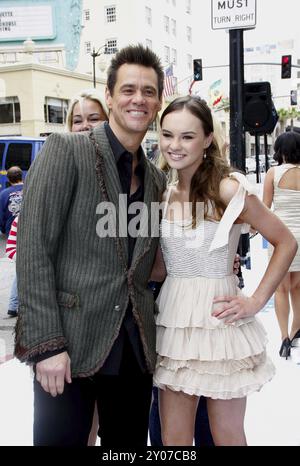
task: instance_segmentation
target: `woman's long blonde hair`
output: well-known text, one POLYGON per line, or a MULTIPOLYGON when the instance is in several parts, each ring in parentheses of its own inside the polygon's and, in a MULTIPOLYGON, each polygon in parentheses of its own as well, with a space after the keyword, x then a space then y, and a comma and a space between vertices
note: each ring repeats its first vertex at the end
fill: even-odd
MULTIPOLYGON (((206 156, 203 161, 194 174, 191 181, 189 200, 192 204, 192 222, 194 228, 196 220, 196 202, 204 202, 204 218, 209 217, 209 206, 212 205, 214 209, 214 217, 219 218, 222 216, 226 207, 220 196, 219 188, 221 180, 226 177, 233 171, 222 154, 218 143, 214 136, 211 144, 206 150, 206 156)), ((160 126, 162 127, 164 119, 170 113, 186 109, 201 121, 205 136, 207 136, 214 132, 213 120, 211 111, 204 100, 195 96, 186 96, 175 99, 164 111, 160 120, 160 126)), ((159 160, 160 168, 168 173, 168 166, 162 154, 159 160)), ((170 183, 174 180, 174 173, 169 176, 170 183)))

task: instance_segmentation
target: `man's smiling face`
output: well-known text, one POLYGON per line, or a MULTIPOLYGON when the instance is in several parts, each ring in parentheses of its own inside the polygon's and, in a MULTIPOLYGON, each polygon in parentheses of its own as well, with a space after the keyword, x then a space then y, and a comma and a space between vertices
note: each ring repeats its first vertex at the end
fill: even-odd
POLYGON ((119 69, 117 73, 117 79, 112 96, 107 88, 106 91, 106 99, 108 107, 110 111, 109 118, 110 125, 116 136, 122 139, 124 135, 136 134, 143 138, 149 126, 155 118, 161 107, 161 101, 158 95, 158 80, 156 72, 153 68, 132 64, 124 64, 119 69))

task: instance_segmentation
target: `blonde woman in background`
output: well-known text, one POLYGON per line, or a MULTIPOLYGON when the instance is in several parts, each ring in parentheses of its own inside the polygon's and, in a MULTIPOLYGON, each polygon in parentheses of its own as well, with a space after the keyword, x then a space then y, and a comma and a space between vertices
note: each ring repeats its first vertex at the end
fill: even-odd
POLYGON ((74 132, 86 131, 97 126, 104 121, 108 121, 108 110, 104 99, 96 89, 85 89, 72 98, 67 115, 67 131, 74 132))

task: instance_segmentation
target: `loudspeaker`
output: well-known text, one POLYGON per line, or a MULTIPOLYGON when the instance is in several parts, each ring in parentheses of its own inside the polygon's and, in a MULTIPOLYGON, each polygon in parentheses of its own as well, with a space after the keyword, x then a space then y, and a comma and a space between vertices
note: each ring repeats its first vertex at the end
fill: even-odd
POLYGON ((278 120, 278 116, 271 97, 271 87, 269 82, 256 82, 252 83, 244 83, 244 111, 243 118, 245 131, 249 132, 253 135, 257 134, 272 133, 278 120))

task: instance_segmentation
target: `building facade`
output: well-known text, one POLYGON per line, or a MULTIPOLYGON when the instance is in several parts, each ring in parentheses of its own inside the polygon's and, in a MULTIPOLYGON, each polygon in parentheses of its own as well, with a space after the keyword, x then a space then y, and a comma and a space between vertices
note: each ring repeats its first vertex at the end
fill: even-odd
MULTIPOLYGON (((194 51, 194 42, 193 38, 194 30, 193 4, 195 0, 125 0, 83 0, 82 13, 82 29, 80 51, 77 70, 88 74, 92 70, 91 53, 94 47, 101 54, 98 59, 100 64, 109 63, 110 57, 117 50, 129 44, 141 43, 155 51, 160 57, 165 68, 173 64, 173 73, 178 93, 183 94, 187 92, 192 73, 192 63, 194 51)), ((96 69, 96 73, 101 74, 101 66, 96 69)))
MULTIPOLYGON (((155 51, 160 57, 165 70, 171 66, 173 78, 174 95, 165 96, 167 101, 172 99, 176 94, 187 94, 192 77, 195 52, 193 7, 195 0, 111 0, 26 0, 7 0, 3 6, 0 2, 0 134, 18 134, 36 136, 46 133, 64 130, 64 117, 69 100, 82 87, 92 87, 94 78, 97 86, 103 93, 106 74, 111 58, 117 50, 129 44, 142 43, 155 51), (56 115, 56 121, 49 121, 49 114, 46 108, 50 108, 50 115, 56 115), (93 50, 97 54, 92 58, 93 50)), ((144 142, 144 148, 148 151, 158 138, 158 120, 150 127, 144 142)))
MULTIPOLYGON (((300 65, 300 41, 296 39, 286 39, 271 43, 260 43, 254 44, 248 43, 244 50, 245 74, 245 82, 255 82, 268 81, 271 85, 272 98, 276 110, 285 109, 287 111, 291 109, 291 91, 296 90, 298 94, 298 103, 295 107, 296 111, 300 109, 299 103, 300 99, 300 68, 292 67, 291 79, 281 79, 281 59, 283 55, 291 55, 293 65, 300 65)), ((276 138, 285 127, 291 124, 291 119, 287 118, 285 122, 279 121, 273 133, 267 137, 267 151, 270 156, 273 152, 273 146, 276 138)), ((247 135, 246 142, 246 152, 248 156, 255 156, 256 152, 255 141, 254 137, 247 135)), ((260 137, 260 154, 265 154, 265 141, 260 137)), ((299 118, 293 122, 296 126, 300 126, 299 118)))
MULTIPOLYGON (((92 87, 92 80, 90 76, 78 73, 70 72, 69 70, 51 67, 32 62, 33 63, 20 63, 13 65, 0 67, 0 93, 0 136, 20 135, 25 136, 41 136, 48 135, 54 132, 61 132, 65 131, 67 109, 71 98, 83 89, 92 87)), ((104 94, 104 81, 98 84, 104 94)))

